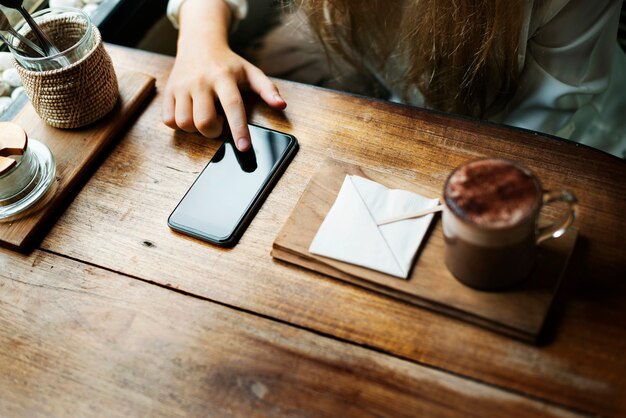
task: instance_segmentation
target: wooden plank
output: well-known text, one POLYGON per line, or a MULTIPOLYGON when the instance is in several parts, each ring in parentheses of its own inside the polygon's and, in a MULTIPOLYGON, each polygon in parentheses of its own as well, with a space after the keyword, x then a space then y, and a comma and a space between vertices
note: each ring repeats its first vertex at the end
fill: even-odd
MULTIPOLYGON (((227 251, 169 231, 165 219, 219 145, 218 141, 170 130, 161 123, 162 96, 158 95, 79 194, 42 244, 43 248, 236 306, 479 380, 605 416, 626 415, 626 303, 625 260, 621 255, 626 253, 626 224, 621 218, 626 211, 626 164, 600 152, 520 131, 321 90, 299 84, 277 81, 289 105, 285 113, 274 111, 251 100, 253 122, 294 134, 302 144, 299 152, 235 248, 227 251), (273 241, 315 171, 327 156, 411 179, 436 196, 451 169, 467 159, 484 155, 520 159, 542 178, 546 187, 572 189, 582 201, 577 225, 581 234, 569 269, 573 276, 556 308, 551 336, 543 347, 533 347, 421 309, 272 260, 269 254, 273 241)), ((109 48, 115 62, 154 74, 160 91, 165 85, 172 58, 115 47, 109 48)))
POLYGON ((449 417, 457 416, 556 417, 577 416, 566 410, 382 354, 154 286, 80 263, 37 251, 30 257, 15 257, 0 249, 0 264, 7 268, 0 271, 0 385, 0 416, 154 416, 158 417, 189 416, 346 416, 406 417, 410 416, 449 417))
POLYGON ((155 83, 154 78, 145 74, 118 68, 117 73, 120 92, 120 100, 112 112, 101 120, 82 129, 64 130, 53 128, 43 123, 29 102, 12 121, 26 130, 29 137, 38 139, 49 147, 56 160, 57 182, 49 201, 42 209, 35 213, 11 222, 0 223, 0 245, 27 252, 47 229, 47 225, 75 193, 84 180, 116 138, 118 133, 137 112, 152 93, 155 83))

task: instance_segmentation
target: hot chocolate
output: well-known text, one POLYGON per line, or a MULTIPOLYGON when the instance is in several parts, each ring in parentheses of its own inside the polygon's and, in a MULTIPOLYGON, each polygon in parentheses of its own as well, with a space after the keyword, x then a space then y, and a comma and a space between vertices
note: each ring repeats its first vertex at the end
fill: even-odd
POLYGON ((443 215, 444 236, 446 243, 446 254, 445 259, 448 269, 462 282, 474 288, 495 290, 512 286, 527 277, 532 268, 535 255, 535 242, 536 218, 542 201, 542 190, 538 179, 528 170, 510 161, 497 159, 474 160, 460 167, 449 176, 444 189, 445 208, 443 215))
POLYGON ((541 195, 541 186, 531 172, 509 162, 505 160, 490 159, 473 161, 455 170, 446 183, 446 188, 444 192, 446 204, 462 219, 480 226, 488 228, 503 228, 510 227, 522 221, 532 212, 538 209, 541 195))

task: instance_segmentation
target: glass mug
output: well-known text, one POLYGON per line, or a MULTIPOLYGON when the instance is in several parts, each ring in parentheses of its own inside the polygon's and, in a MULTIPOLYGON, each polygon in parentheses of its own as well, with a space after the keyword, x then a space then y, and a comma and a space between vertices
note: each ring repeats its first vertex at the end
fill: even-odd
POLYGON ((560 237, 574 222, 577 212, 577 198, 567 190, 544 191, 538 178, 530 170, 515 162, 503 159, 487 158, 467 162, 456 169, 449 175, 444 187, 444 206, 442 218, 445 246, 445 263, 450 272, 461 282, 473 288, 484 290, 496 290, 509 288, 519 283, 529 276, 533 267, 537 244, 549 239, 560 237), (555 202, 565 202, 568 209, 559 221, 545 227, 538 227, 538 219, 543 206, 555 202))

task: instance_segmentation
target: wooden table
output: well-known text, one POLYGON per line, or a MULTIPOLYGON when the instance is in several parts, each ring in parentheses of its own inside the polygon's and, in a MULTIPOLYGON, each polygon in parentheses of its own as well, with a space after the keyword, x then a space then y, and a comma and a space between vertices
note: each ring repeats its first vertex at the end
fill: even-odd
POLYGON ((251 122, 294 134, 300 140, 300 151, 234 249, 222 249, 169 231, 165 219, 220 143, 169 129, 160 122, 161 94, 173 61, 168 57, 112 46, 108 47, 116 65, 155 75, 159 92, 74 199, 36 250, 26 256, 0 248, 0 416, 240 416, 390 416, 526 416, 626 415, 626 163, 594 150, 519 130, 386 103, 277 80, 289 107, 278 113, 251 97, 251 122), (520 160, 538 173, 547 185, 572 189, 581 199, 578 243, 546 339, 541 346, 531 345, 271 259, 270 252, 273 240, 320 163, 328 156, 422 182, 437 195, 449 170, 470 158, 488 155, 520 160))

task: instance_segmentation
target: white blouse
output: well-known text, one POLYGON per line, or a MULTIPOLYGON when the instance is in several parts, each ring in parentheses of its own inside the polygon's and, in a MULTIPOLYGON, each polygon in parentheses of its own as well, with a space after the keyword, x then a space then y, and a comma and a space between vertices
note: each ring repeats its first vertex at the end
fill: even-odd
MULTIPOLYGON (((518 59, 521 70, 518 90, 503 112, 488 118, 493 121, 553 135, 603 150, 621 158, 626 158, 626 55, 617 42, 617 31, 622 0, 527 0, 519 55, 518 59)), ((387 80, 395 79, 409 63, 405 58, 396 56, 386 63, 383 73, 388 75, 377 79, 391 92, 392 97, 402 97, 404 93, 387 80)), ((226 0, 231 7, 236 18, 241 19, 247 14, 247 0, 226 0)), ((425 107, 423 97, 416 88, 409 92, 409 104, 425 107)), ((174 17, 183 0, 169 0, 168 15, 174 17)))
MULTIPOLYGON (((496 116, 494 120, 511 125, 551 134, 597 148, 622 158, 626 158, 626 55, 617 42, 617 31, 622 0, 554 0, 538 2, 526 21, 527 39, 526 48, 521 48, 523 64, 519 88, 505 112, 496 116)), ((528 8, 532 8, 533 1, 528 1, 528 8)))
MULTIPOLYGON (((238 21, 242 20, 246 17, 248 10, 248 5, 247 0, 224 0, 229 6, 233 15, 234 19, 238 21)), ((170 21, 171 21, 175 28, 179 29, 179 12, 181 7, 185 0, 169 0, 167 8, 167 15, 170 21)))

